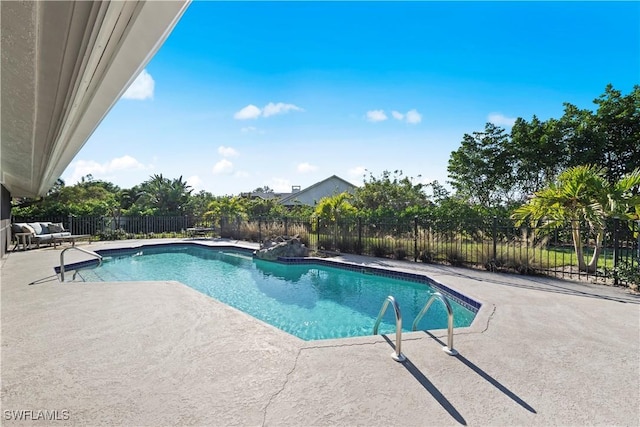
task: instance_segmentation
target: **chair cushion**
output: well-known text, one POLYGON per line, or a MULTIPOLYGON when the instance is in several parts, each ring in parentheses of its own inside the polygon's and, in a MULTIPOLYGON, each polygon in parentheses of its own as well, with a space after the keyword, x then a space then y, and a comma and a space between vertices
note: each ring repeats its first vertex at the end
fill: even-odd
POLYGON ((49 227, 50 223, 40 223, 42 230, 41 234, 49 234, 50 232, 50 231, 49 227))
POLYGON ((40 223, 32 222, 34 223, 28 223, 29 226, 32 227, 35 232, 36 236, 37 235, 43 234, 42 225, 41 227, 40 223))
POLYGON ((50 233, 58 233, 63 232, 65 231, 63 226, 62 223, 50 223, 48 227, 50 233))
POLYGON ((29 224, 24 223, 23 225, 22 223, 22 232, 25 233, 30 233, 34 235, 36 234, 36 232, 34 228, 29 224))
POLYGON ((71 235, 71 233, 69 232, 60 232, 56 233, 52 233, 51 235, 55 238, 67 237, 71 235))
POLYGON ((45 241, 52 240, 54 237, 54 235, 50 234, 45 234, 43 235, 37 235, 34 237, 36 241, 45 241))
POLYGON ((21 227, 25 224, 18 223, 14 223, 13 225, 12 223, 12 233, 21 233, 23 232, 23 228, 21 227))

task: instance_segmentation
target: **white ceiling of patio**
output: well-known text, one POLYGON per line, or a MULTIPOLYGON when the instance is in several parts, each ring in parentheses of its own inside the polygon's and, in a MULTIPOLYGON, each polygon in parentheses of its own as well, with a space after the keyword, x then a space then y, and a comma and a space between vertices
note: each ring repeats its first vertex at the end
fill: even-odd
POLYGON ((171 1, 109 2, 71 1, 1 1, 1 105, 0 182, 15 196, 33 196, 45 194, 60 176, 111 108, 160 47, 187 8, 190 0, 171 1))

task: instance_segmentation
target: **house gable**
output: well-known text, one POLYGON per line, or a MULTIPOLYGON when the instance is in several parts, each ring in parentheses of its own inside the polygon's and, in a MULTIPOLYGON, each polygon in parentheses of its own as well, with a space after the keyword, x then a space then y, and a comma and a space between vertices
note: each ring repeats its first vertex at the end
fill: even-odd
POLYGON ((306 205, 311 206, 315 206, 322 198, 339 194, 345 192, 353 194, 356 186, 341 178, 335 175, 299 191, 283 197, 280 201, 281 204, 287 206, 306 205))

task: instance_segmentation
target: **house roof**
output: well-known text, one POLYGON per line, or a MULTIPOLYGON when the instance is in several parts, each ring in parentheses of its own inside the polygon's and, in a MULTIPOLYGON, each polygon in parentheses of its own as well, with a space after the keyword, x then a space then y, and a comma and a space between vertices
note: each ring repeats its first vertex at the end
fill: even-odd
POLYGON ((296 198, 305 193, 310 191, 328 181, 333 180, 337 180, 341 182, 346 186, 352 189, 356 189, 356 186, 349 182, 341 178, 336 175, 333 175, 329 177, 297 192, 289 194, 282 198, 281 197, 280 204, 286 204, 296 198))
POLYGON ((286 193, 264 192, 244 192, 246 193, 241 193, 241 197, 246 197, 252 199, 259 198, 265 200, 278 199, 278 200, 291 194, 292 193, 286 193))

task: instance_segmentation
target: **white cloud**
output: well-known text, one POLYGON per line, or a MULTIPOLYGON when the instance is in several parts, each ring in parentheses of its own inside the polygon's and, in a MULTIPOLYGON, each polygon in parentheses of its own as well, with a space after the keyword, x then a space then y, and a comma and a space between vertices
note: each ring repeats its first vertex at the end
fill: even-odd
POLYGON ((234 118, 238 120, 257 119, 261 114, 261 109, 251 103, 234 114, 234 118))
POLYGON ((511 127, 515 124, 516 118, 514 118, 508 117, 500 113, 490 113, 488 116, 488 121, 494 124, 500 126, 511 127))
POLYGON ((263 108, 263 114, 262 112, 263 117, 268 117, 273 115, 282 114, 286 113, 290 111, 304 111, 303 109, 295 105, 282 103, 280 102, 276 104, 271 102, 263 108))
POLYGON ((92 160, 78 160, 73 165, 73 171, 67 183, 70 184, 78 182, 84 176, 90 174, 97 178, 104 177, 111 173, 119 171, 120 172, 130 170, 143 170, 149 168, 130 155, 124 155, 124 156, 116 158, 104 163, 99 163, 92 160))
POLYGON ((397 111, 392 111, 392 113, 391 113, 394 118, 398 120, 403 120, 405 115, 397 111))
POLYGON ((422 120, 422 116, 417 110, 413 109, 406 113, 406 122, 410 124, 417 124, 421 122, 422 120))
POLYGON ((366 113, 367 120, 371 122, 377 122, 387 120, 387 117, 383 110, 371 110, 366 113))
POLYGON ((246 178, 251 176, 251 174, 249 172, 245 171, 238 171, 234 173, 234 177, 241 178, 246 178))
POLYGON ((113 159, 107 163, 106 168, 108 172, 121 170, 132 169, 145 169, 145 166, 140 162, 131 156, 125 154, 124 156, 113 159))
POLYGON ((239 155, 239 153, 234 148, 230 147, 220 146, 218 149, 218 153, 224 157, 234 157, 239 155))
POLYGON ((309 164, 308 162, 304 162, 297 165, 297 171, 301 173, 306 173, 315 171, 319 168, 317 166, 309 164))
POLYGON ((199 176, 195 175, 187 178, 186 179, 187 184, 192 187, 195 191, 199 191, 203 189, 203 182, 202 180, 199 176))
POLYGON ((226 159, 222 159, 215 164, 212 171, 215 174, 229 174, 233 172, 233 163, 230 161, 226 159))
POLYGON ((134 81, 128 88, 122 96, 122 98, 126 99, 141 100, 149 99, 153 99, 154 93, 155 82, 151 75, 144 69, 137 77, 134 81))
POLYGON ((266 133, 263 129, 260 129, 256 127, 252 126, 248 126, 240 129, 241 132, 247 134, 252 133, 262 135, 266 133))
MULTIPOLYGON (((276 103, 270 102, 266 105, 262 109, 252 104, 245 107, 234 114, 234 118, 240 120, 255 119, 261 116, 266 118, 275 115, 284 114, 290 111, 304 111, 304 109, 293 104, 288 104, 280 102, 276 103)), ((253 127, 243 128, 243 131, 252 131, 257 130, 253 127)))
POLYGON ((275 191, 273 192, 291 192, 291 190, 292 186, 290 181, 286 179, 280 178, 272 178, 270 182, 266 184, 275 191))
POLYGON ((357 177, 359 178, 363 176, 366 172, 366 168, 362 166, 357 166, 348 170, 348 174, 353 177, 357 177))

